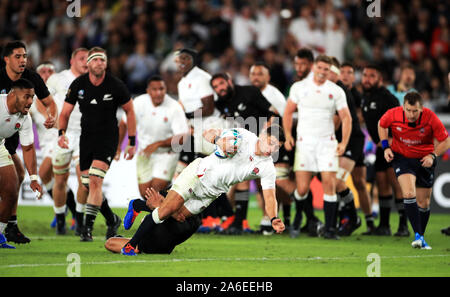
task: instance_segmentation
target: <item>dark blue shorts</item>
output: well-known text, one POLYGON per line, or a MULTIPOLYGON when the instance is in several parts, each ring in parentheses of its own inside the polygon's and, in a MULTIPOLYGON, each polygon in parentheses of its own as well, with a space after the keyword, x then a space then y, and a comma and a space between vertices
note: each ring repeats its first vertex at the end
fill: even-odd
POLYGON ((423 167, 420 161, 422 159, 411 158, 407 158, 400 154, 394 152, 394 158, 392 162, 392 166, 397 177, 403 174, 411 174, 416 176, 416 187, 431 188, 434 182, 434 173, 436 165, 436 160, 430 168, 423 167))

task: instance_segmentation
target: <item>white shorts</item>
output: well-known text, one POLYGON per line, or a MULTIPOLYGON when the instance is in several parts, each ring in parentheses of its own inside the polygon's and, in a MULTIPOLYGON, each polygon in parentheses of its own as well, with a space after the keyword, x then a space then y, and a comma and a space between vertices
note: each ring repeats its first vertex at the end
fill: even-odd
POLYGON ((57 143, 53 142, 47 142, 45 143, 40 143, 40 148, 42 152, 42 156, 44 160, 45 158, 49 157, 51 158, 53 157, 53 153, 56 146, 58 146, 57 143))
POLYGON ((12 165, 14 165, 12 158, 6 148, 4 144, 1 144, 0 147, 0 167, 4 167, 12 165))
POLYGON ((70 164, 73 159, 76 165, 79 161, 79 147, 80 135, 75 135, 65 134, 68 139, 68 143, 69 149, 62 148, 57 144, 55 145, 52 156, 52 162, 53 166, 60 166, 67 165, 70 169, 70 164))
POLYGON ((143 184, 148 182, 154 178, 161 179, 167 181, 171 181, 175 171, 179 157, 179 153, 168 152, 166 153, 154 153, 148 158, 143 155, 138 155, 136 159, 136 163, 138 184, 143 184))
POLYGON ((309 137, 311 138, 299 137, 296 143, 296 147, 294 165, 294 171, 324 172, 337 172, 339 163, 338 160, 338 156, 336 151, 338 143, 334 136, 333 137, 319 138, 309 137))
POLYGON ((197 214, 201 212, 214 201, 218 197, 208 198, 202 197, 201 192, 201 183, 197 175, 197 169, 202 158, 197 158, 184 169, 175 181, 171 189, 179 194, 185 200, 184 206, 188 209, 191 214, 197 214))

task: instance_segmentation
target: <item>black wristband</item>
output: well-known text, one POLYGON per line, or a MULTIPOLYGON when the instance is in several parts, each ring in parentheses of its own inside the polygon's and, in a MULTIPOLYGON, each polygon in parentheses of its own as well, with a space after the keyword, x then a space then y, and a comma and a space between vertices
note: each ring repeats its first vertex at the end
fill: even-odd
POLYGON ((59 129, 58 132, 58 136, 61 136, 65 134, 65 130, 63 129, 59 129))
POLYGON ((135 136, 131 136, 127 137, 129 138, 129 145, 131 146, 135 146, 135 142, 136 138, 135 136))
POLYGON ((434 162, 436 160, 437 156, 436 154, 432 152, 432 153, 429 154, 432 156, 434 162))
POLYGON ((271 219, 271 223, 273 223, 273 219, 274 220, 279 218, 276 216, 272 218, 271 219))
POLYGON ((213 143, 216 144, 216 141, 221 137, 219 136, 215 136, 213 143))

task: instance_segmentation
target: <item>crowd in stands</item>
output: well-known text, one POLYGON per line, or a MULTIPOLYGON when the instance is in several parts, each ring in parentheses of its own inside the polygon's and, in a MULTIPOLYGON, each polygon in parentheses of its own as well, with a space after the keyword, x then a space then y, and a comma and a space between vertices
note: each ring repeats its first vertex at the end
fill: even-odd
MULTIPOLYGON (((449 27, 450 5, 449 1, 429 0, 370 1, 352 0, 217 0, 77 0, 72 1, 50 0, 1 0, 0 5, 0 45, 15 39, 22 40, 26 43, 29 56, 29 67, 34 68, 43 61, 52 61, 57 72, 67 68, 70 54, 74 48, 100 46, 107 50, 109 59, 109 70, 125 82, 133 94, 144 94, 146 80, 153 74, 160 73, 166 81, 169 94, 176 97, 178 76, 173 56, 174 51, 183 47, 195 48, 200 54, 200 67, 213 74, 227 70, 238 84, 249 84, 248 74, 251 63, 262 60, 271 68, 272 83, 286 95, 294 78, 293 57, 300 47, 311 47, 316 54, 324 53, 352 63, 359 69, 369 63, 378 63, 384 71, 385 86, 398 84, 401 66, 411 63, 415 72, 414 88, 422 94, 429 107, 438 112, 447 111, 449 88, 449 27), (367 5, 380 3, 380 17, 368 16, 367 5), (67 6, 80 4, 80 17, 69 17, 67 6)), ((358 82, 361 71, 356 71, 358 82)))

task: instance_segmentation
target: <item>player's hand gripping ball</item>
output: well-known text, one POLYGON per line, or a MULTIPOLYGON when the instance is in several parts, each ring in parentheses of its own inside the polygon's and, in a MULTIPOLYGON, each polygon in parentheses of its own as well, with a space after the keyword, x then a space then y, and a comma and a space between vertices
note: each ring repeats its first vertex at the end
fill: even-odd
POLYGON ((222 159, 230 158, 234 157, 237 153, 242 140, 242 137, 237 129, 231 129, 223 132, 218 140, 217 140, 215 149, 214 154, 218 157, 222 159))

